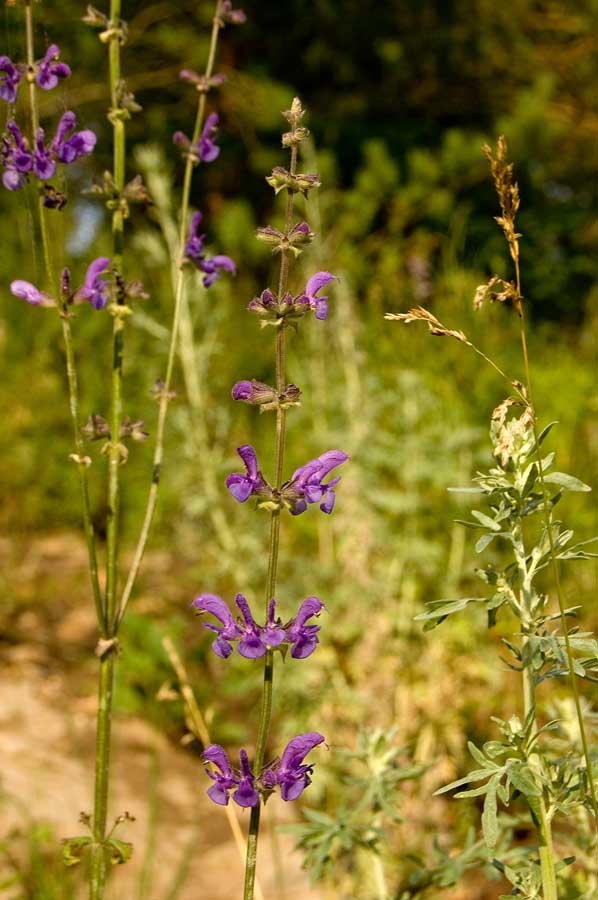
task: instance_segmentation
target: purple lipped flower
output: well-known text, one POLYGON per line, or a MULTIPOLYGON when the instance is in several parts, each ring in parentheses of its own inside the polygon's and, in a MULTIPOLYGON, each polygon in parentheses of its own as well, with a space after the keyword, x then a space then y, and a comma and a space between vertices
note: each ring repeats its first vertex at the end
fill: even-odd
POLYGON ((266 493, 268 486, 258 468, 257 457, 254 448, 250 445, 243 445, 236 450, 246 467, 246 474, 234 473, 228 476, 225 483, 228 489, 235 499, 240 502, 244 502, 253 494, 257 494, 266 493))
POLYGON ((328 316, 328 296, 317 296, 318 292, 327 284, 336 279, 338 277, 326 272, 318 272, 308 280, 305 291, 299 301, 309 304, 310 308, 314 310, 316 319, 322 320, 326 320, 328 316))
POLYGON ((17 95, 17 89, 22 77, 21 71, 6 55, 0 56, 0 98, 11 104, 15 103, 17 95))
POLYGON ((255 779, 250 767, 248 757, 245 750, 241 748, 240 753, 241 772, 237 790, 233 793, 233 800, 240 806, 246 808, 255 806, 259 804, 259 795, 255 787, 255 779))
POLYGON ((269 602, 268 613, 268 617, 266 625, 262 632, 269 647, 274 647, 278 646, 288 639, 286 630, 283 626, 280 618, 276 618, 276 602, 274 598, 269 602))
POLYGON ((192 216, 189 233, 185 247, 185 258, 191 261, 199 271, 204 273, 203 283, 204 287, 209 288, 217 278, 221 269, 225 270, 234 275, 236 274, 236 265, 230 257, 223 255, 218 255, 211 257, 206 257, 204 250, 205 234, 199 234, 199 228, 203 217, 199 210, 192 216))
POLYGON ((201 211, 196 211, 192 216, 190 225, 188 238, 185 247, 185 256, 195 262, 199 260, 203 257, 204 249, 205 234, 199 234, 199 227, 203 218, 201 211))
POLYGON ((15 121, 11 119, 7 123, 7 128, 11 137, 3 136, 3 159, 12 164, 19 172, 24 173, 29 172, 33 166, 33 156, 29 148, 29 144, 22 134, 18 126, 15 121))
POLYGON ((31 283, 24 280, 14 280, 10 286, 11 293, 16 297, 24 300, 29 304, 33 306, 55 306, 55 302, 53 298, 47 294, 41 291, 31 283))
POLYGON ((53 44, 49 46, 43 59, 37 65, 36 81, 39 87, 44 90, 50 90, 57 86, 59 80, 70 76, 71 72, 70 67, 64 63, 59 61, 60 51, 57 45, 53 44))
POLYGON ((91 153, 95 147, 97 140, 95 133, 88 129, 76 132, 67 138, 68 133, 74 130, 76 126, 76 115, 71 111, 66 111, 61 118, 57 127, 56 133, 50 147, 51 151, 61 163, 70 164, 80 157, 91 153))
POLYGON ((306 621, 312 617, 320 614, 321 610, 325 608, 323 603, 316 596, 310 596, 303 601, 295 618, 286 629, 286 640, 292 645, 291 656, 298 659, 307 658, 315 649, 319 641, 317 635, 320 630, 320 625, 305 625, 306 621))
POLYGON ((239 778, 236 777, 232 769, 226 753, 220 745, 213 744, 209 746, 204 750, 203 755, 204 760, 216 766, 220 771, 214 772, 206 769, 206 773, 215 783, 207 792, 211 800, 219 805, 228 806, 229 798, 229 791, 233 788, 239 785, 239 778))
POLYGON ((253 617, 246 599, 242 594, 236 594, 235 601, 240 610, 246 625, 242 631, 242 637, 238 645, 238 650, 239 654, 246 658, 255 659, 263 657, 266 653, 268 648, 266 641, 263 640, 262 635, 263 630, 258 626, 253 617))
POLYGON ((200 161, 208 163, 213 161, 220 155, 220 149, 215 142, 215 137, 219 118, 217 113, 211 113, 206 119, 202 132, 195 148, 200 161))
POLYGON ((296 515, 303 513, 309 504, 320 503, 320 509, 328 515, 332 512, 335 501, 334 487, 339 483, 340 477, 335 478, 323 484, 323 479, 335 468, 348 460, 350 456, 339 450, 331 450, 324 453, 297 469, 288 483, 283 488, 283 493, 291 502, 291 514, 296 515))
POLYGON ((283 800, 288 801, 296 800, 311 782, 311 775, 313 771, 314 764, 303 764, 304 757, 315 747, 324 741, 324 736, 316 732, 311 732, 298 735, 288 743, 282 755, 276 774, 277 781, 281 788, 281 795, 283 800))
POLYGON ((36 132, 35 151, 33 157, 33 172, 39 179, 44 181, 53 177, 56 171, 56 163, 54 158, 50 155, 51 149, 46 148, 44 142, 44 130, 40 128, 36 132))
POLYGON ((214 653, 224 659, 228 658, 232 652, 232 641, 237 640, 243 633, 236 623, 225 601, 217 595, 207 593, 199 596, 192 602, 192 606, 201 612, 208 612, 220 621, 220 626, 209 623, 201 622, 205 628, 216 633, 217 637, 211 646, 214 653))
POLYGON ((94 260, 90 265, 87 270, 84 283, 78 290, 75 295, 75 301, 81 301, 86 300, 90 302, 93 307, 98 310, 102 309, 107 305, 108 301, 110 286, 110 279, 100 277, 107 269, 112 261, 109 258, 101 257, 94 260))
POLYGON ((206 288, 210 287, 219 275, 219 271, 222 269, 234 275, 236 274, 236 266, 233 260, 229 257, 225 255, 217 255, 205 259, 199 264, 198 268, 205 273, 203 280, 203 284, 206 288))

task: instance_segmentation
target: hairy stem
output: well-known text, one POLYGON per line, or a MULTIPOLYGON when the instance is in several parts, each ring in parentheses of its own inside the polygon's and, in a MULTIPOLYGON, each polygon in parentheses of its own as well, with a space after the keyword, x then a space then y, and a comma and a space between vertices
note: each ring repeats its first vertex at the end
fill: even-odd
MULTIPOLYGON (((116 638, 117 626, 115 621, 118 562, 121 448, 119 442, 122 414, 122 385, 125 317, 122 293, 116 282, 116 303, 113 310, 112 351, 112 384, 109 422, 111 435, 108 451, 108 501, 105 612, 108 638, 116 638)), ((110 760, 115 654, 113 645, 100 658, 96 744, 93 831, 94 840, 90 872, 90 900, 103 900, 107 875, 106 832, 110 777, 110 760)), ((108 49, 111 108, 109 116, 113 129, 113 175, 117 198, 121 200, 125 184, 125 164, 126 152, 125 113, 120 104, 121 74, 121 0, 110 0, 110 26, 111 36, 108 49)), ((113 261, 115 277, 121 276, 124 238, 124 211, 119 203, 112 215, 113 261)))
MULTIPOLYGON (((264 660, 264 678, 254 765, 254 772, 259 774, 263 765, 271 718, 273 690, 273 651, 267 650, 264 660)), ((265 614, 267 619, 269 604, 276 590, 280 534, 280 509, 276 508, 271 514, 268 569, 266 582, 265 601, 265 614)), ((251 810, 247 849, 244 894, 244 900, 253 900, 260 818, 260 803, 251 810)), ((286 432, 286 410, 278 406, 276 415, 275 475, 274 482, 275 491, 279 491, 283 482, 284 455, 286 432)), ((276 389, 279 395, 284 391, 285 381, 285 328, 283 323, 278 329, 276 335, 276 389)), ((289 266, 289 250, 283 250, 281 257, 278 296, 283 297, 287 291, 289 266)), ((294 193, 288 190, 285 218, 285 234, 291 229, 294 201, 294 193)), ((297 147, 293 146, 291 150, 290 172, 295 175, 297 162, 297 147)))
MULTIPOLYGON (((179 268, 176 282, 173 317, 167 361, 166 373, 160 393, 156 440, 152 468, 152 478, 142 526, 131 566, 123 592, 121 596, 116 619, 116 625, 120 624, 135 584, 148 540, 156 506, 164 454, 164 439, 166 419, 170 400, 173 373, 176 356, 179 328, 185 288, 185 272, 182 262, 187 235, 192 177, 195 162, 187 156, 184 173, 179 233, 179 268)), ((219 5, 218 1, 214 16, 208 58, 204 75, 208 80, 213 72, 219 33, 222 26, 218 13, 219 5)), ((201 92, 199 97, 191 144, 196 143, 200 136, 204 121, 206 102, 206 92, 201 92)))

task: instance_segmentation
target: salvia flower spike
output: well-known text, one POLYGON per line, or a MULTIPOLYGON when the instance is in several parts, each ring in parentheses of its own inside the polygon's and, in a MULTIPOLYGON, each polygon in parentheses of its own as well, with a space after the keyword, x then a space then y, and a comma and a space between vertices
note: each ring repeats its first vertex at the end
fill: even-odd
POLYGON ((242 616, 235 618, 224 600, 218 595, 207 593, 199 596, 192 602, 192 607, 200 613, 213 615, 220 624, 202 622, 203 626, 217 635, 216 639, 212 644, 212 650, 219 657, 226 659, 233 653, 233 643, 238 642, 238 651, 240 655, 250 659, 262 658, 268 650, 286 645, 291 646, 291 657, 298 659, 304 659, 311 655, 319 642, 318 634, 320 630, 320 625, 306 623, 324 609, 324 604, 316 597, 309 597, 303 601, 295 617, 284 626, 281 619, 276 617, 276 602, 273 598, 269 604, 267 621, 263 626, 256 624, 246 599, 242 594, 237 594, 235 602, 242 616))
POLYGON ((213 768, 206 767, 206 774, 215 783, 206 791, 211 800, 219 805, 227 806, 232 792, 232 800, 243 808, 256 807, 260 802, 260 792, 269 796, 278 786, 283 801, 295 801, 311 783, 311 777, 315 763, 304 763, 305 758, 315 747, 324 742, 324 736, 317 732, 309 732, 295 736, 289 741, 280 758, 256 772, 252 771, 246 750, 240 749, 240 769, 233 769, 225 750, 220 745, 214 744, 208 746, 202 754, 205 762, 213 768))

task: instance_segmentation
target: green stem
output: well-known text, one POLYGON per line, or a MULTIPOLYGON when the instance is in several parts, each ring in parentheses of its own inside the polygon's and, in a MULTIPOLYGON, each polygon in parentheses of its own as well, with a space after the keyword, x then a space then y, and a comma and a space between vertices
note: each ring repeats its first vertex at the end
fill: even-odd
MULTIPOLYGON (((574 661, 569 632, 558 564, 552 529, 550 503, 541 461, 541 454, 538 436, 535 409, 533 402, 530 366, 524 324, 523 312, 521 311, 520 318, 521 330, 520 335, 524 362, 529 405, 531 409, 538 471, 543 495, 543 508, 545 529, 548 537, 551 562, 558 602, 560 618, 568 663, 570 685, 574 700, 585 762, 592 806, 594 814, 594 829, 598 832, 598 801, 594 779, 593 768, 581 705, 577 676, 574 667, 574 661)), ((517 280, 519 292, 519 273, 517 267, 517 280)))
MULTIPOLYGON (((254 772, 259 773, 263 765, 271 718, 273 691, 273 652, 268 650, 264 659, 264 677, 254 764, 254 772)), ((268 607, 275 594, 278 564, 280 533, 280 509, 276 508, 271 514, 268 569, 266 582, 265 601, 265 615, 268 616, 268 607)), ((257 857, 257 847, 260 818, 260 805, 252 808, 248 835, 244 891, 244 900, 253 900, 257 857)), ((274 484, 275 492, 279 491, 283 482, 284 458, 286 431, 286 410, 278 406, 276 416, 275 473, 274 484)), ((278 329, 276 335, 276 388, 279 395, 284 391, 285 381, 285 328, 284 323, 278 329)), ((288 250, 282 250, 278 296, 283 297, 287 291, 289 266, 288 250)), ((285 218, 285 233, 289 232, 292 222, 294 199, 294 193, 288 190, 285 218)), ((297 158, 297 146, 292 146, 291 151, 290 170, 291 174, 296 174, 297 158)))
MULTIPOLYGON (((75 452, 73 458, 77 466, 82 504, 82 516, 88 554, 89 571, 97 617, 101 633, 105 634, 105 616, 102 596, 99 583, 94 530, 92 522, 84 447, 80 426, 77 373, 71 327, 68 312, 56 302, 62 321, 62 329, 65 348, 67 379, 69 398, 69 407, 72 424, 75 452)), ((25 0, 26 54, 27 60, 32 140, 39 126, 39 117, 33 67, 35 59, 32 6, 31 0, 25 0)), ((53 264, 42 194, 38 194, 38 204, 40 231, 47 280, 58 301, 60 294, 60 284, 56 276, 53 264)))
MULTIPOLYGON (((121 450, 119 440, 122 417, 122 374, 125 318, 122 314, 123 298, 117 295, 113 318, 111 406, 109 420, 111 436, 108 451, 108 498, 105 607, 106 633, 108 638, 116 637, 117 629, 115 620, 118 561, 121 450)), ((94 838, 90 874, 90 900, 103 900, 107 877, 106 830, 110 779, 110 758, 115 656, 115 648, 111 647, 100 658, 96 743, 93 833, 94 838)), ((121 0, 110 0, 110 29, 112 33, 108 49, 111 108, 109 118, 113 127, 113 175, 118 201, 122 198, 125 182, 126 137, 124 112, 120 107, 119 99, 121 72, 120 50, 121 0)), ((115 272, 122 276, 122 264, 124 237, 124 210, 119 204, 112 214, 113 262, 115 272)))
MULTIPOLYGON (((160 395, 156 439, 152 468, 152 478, 142 527, 124 589, 121 596, 116 617, 116 628, 120 624, 133 590, 143 557, 149 536, 157 501, 164 453, 164 443, 165 427, 171 392, 171 388, 185 286, 185 271, 182 262, 187 235, 192 177, 195 161, 187 156, 184 173, 179 234, 179 267, 175 290, 173 318, 167 362, 166 373, 160 395)), ((206 81, 212 75, 215 61, 218 38, 222 23, 218 16, 219 2, 217 2, 213 22, 209 52, 205 72, 206 81)), ((191 144, 196 143, 200 136, 204 121, 206 102, 206 95, 203 91, 199 97, 191 144)))

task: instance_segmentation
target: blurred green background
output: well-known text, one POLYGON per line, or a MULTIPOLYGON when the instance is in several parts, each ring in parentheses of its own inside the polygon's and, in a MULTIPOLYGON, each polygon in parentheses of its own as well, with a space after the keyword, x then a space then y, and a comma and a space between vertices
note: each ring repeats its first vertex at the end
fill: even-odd
MULTIPOLYGON (((465 347, 383 319, 383 314, 426 304, 447 326, 462 329, 513 377, 523 377, 514 311, 497 305, 472 312, 474 288, 494 273, 512 278, 502 233, 492 218, 499 212, 481 146, 505 134, 521 191, 521 266, 537 404, 542 422, 560 420, 551 440, 562 468, 598 488, 598 397, 596 389, 598 117, 595 88, 597 2, 458 2, 289 2, 245 4, 248 25, 223 32, 218 66, 228 81, 208 102, 220 114, 220 158, 196 172, 191 203, 204 212, 210 250, 232 256, 240 269, 234 282, 224 277, 207 293, 194 275, 183 330, 159 511, 137 597, 124 628, 118 700, 120 715, 144 717, 177 738, 184 730, 180 707, 157 702, 156 693, 171 674, 159 640, 167 632, 177 637, 196 677, 198 698, 210 715, 214 736, 224 743, 251 745, 260 674, 235 657, 225 668, 209 651, 209 641, 186 607, 203 590, 259 600, 265 572, 267 518, 231 500, 223 479, 238 467, 235 446, 252 442, 267 474, 273 460, 273 420, 232 402, 229 389, 238 378, 273 378, 273 340, 244 309, 251 298, 275 279, 276 263, 254 237, 257 225, 281 225, 283 209, 264 180, 273 165, 283 164, 281 111, 300 95, 312 135, 299 168, 321 173, 322 189, 297 206, 319 236, 291 272, 295 291, 319 268, 338 274, 328 323, 305 321, 289 342, 288 379, 303 388, 303 406, 289 415, 287 471, 336 446, 351 454, 330 521, 315 510, 285 525, 278 600, 285 617, 310 593, 327 604, 321 649, 307 664, 285 667, 276 702, 276 745, 300 729, 320 728, 334 745, 352 747, 363 724, 397 726, 409 756, 437 766, 408 799, 417 826, 401 838, 421 850, 454 827, 457 845, 476 816, 443 799, 429 808, 430 791, 463 770, 466 740, 489 736, 488 716, 518 712, 517 683, 498 659, 501 645, 474 613, 426 635, 412 619, 426 601, 468 592, 477 562, 469 536, 452 523, 468 505, 445 491, 490 462, 489 413, 505 396, 505 386, 465 347)), ((1 195, 4 222, 0 277, 3 426, 0 432, 3 621, 9 652, 27 643, 44 647, 43 671, 86 674, 76 690, 93 693, 93 623, 70 643, 56 637, 56 626, 69 611, 89 602, 79 540, 79 503, 74 471, 67 460, 71 445, 59 324, 53 311, 30 308, 11 297, 7 286, 15 276, 43 284, 32 189, 1 195), (31 547, 57 533, 65 543, 46 567, 27 567, 31 547)), ((143 108, 128 124, 128 177, 142 172, 155 204, 145 211, 135 207, 127 229, 126 275, 143 280, 150 294, 127 328, 125 413, 156 431, 151 387, 164 370, 172 297, 166 234, 179 208, 182 165, 171 134, 192 129, 195 91, 177 78, 181 67, 204 68, 212 4, 166 2, 124 4, 130 39, 123 51, 123 75, 143 108)), ((74 71, 69 81, 43 98, 42 117, 50 132, 64 108, 76 109, 80 125, 98 132, 98 150, 68 175, 69 204, 52 219, 56 260, 69 266, 78 285, 91 258, 110 253, 109 218, 99 202, 80 193, 111 164, 105 49, 82 21, 84 3, 35 4, 38 57, 55 40, 74 71)), ((80 369, 83 416, 108 413, 110 354, 110 316, 80 307, 74 325, 80 369)), ((123 473, 123 558, 126 562, 137 533, 150 475, 152 439, 134 447, 123 473)), ((597 565, 586 563, 568 573, 567 597, 583 604, 588 626, 596 622, 597 565)), ((90 447, 94 519, 103 540, 105 493, 103 458, 95 444, 90 447)), ((3 9, 3 53, 22 59, 23 33, 20 5, 3 9)), ((594 500, 568 500, 567 515, 582 540, 598 531, 594 500)), ((309 797, 335 809, 337 788, 332 774, 309 797)), ((337 891, 348 870, 339 863, 337 891)), ((480 886, 462 897, 482 898, 480 886)))

